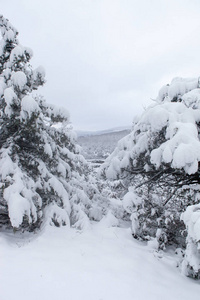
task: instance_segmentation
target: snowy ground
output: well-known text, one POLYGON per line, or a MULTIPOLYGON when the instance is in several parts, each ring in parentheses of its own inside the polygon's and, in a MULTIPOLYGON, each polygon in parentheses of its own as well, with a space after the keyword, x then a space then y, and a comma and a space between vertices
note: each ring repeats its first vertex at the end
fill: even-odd
POLYGON ((70 299, 75 300, 144 300, 171 299, 169 300, 199 299, 200 289, 200 282, 189 279, 180 274, 178 269, 175 266, 175 258, 169 254, 164 254, 163 259, 156 256, 149 247, 133 239, 129 228, 106 228, 100 224, 93 224, 92 229, 81 233, 76 231, 75 229, 50 227, 45 229, 42 234, 27 238, 18 235, 2 234, 0 241, 0 300, 30 300, 34 299, 49 300, 66 300, 70 299))

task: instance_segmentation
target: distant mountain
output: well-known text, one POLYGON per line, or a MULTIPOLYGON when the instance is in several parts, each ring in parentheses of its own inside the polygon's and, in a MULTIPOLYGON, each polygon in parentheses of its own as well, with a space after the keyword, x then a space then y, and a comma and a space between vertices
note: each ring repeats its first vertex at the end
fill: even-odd
POLYGON ((130 127, 117 127, 119 128, 115 128, 107 130, 92 132, 81 132, 82 135, 78 134, 78 142, 79 144, 82 148, 82 153, 85 157, 86 159, 91 160, 105 160, 105 158, 109 156, 110 153, 112 153, 117 145, 117 142, 122 138, 130 133, 130 127))
POLYGON ((123 126, 121 127, 117 127, 105 130, 95 131, 86 131, 76 130, 77 135, 78 137, 85 136, 92 136, 107 134, 116 132, 129 131, 131 130, 131 126, 123 126))

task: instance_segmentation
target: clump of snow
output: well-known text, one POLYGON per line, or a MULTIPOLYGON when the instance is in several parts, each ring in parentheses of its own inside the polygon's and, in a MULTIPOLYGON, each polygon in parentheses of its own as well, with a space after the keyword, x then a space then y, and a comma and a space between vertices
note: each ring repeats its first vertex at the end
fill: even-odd
POLYGON ((53 178, 53 176, 48 180, 47 185, 50 190, 53 188, 53 189, 59 196, 62 199, 63 203, 63 207, 65 208, 69 215, 70 215, 71 211, 71 206, 69 201, 69 197, 68 193, 64 187, 64 185, 54 176, 53 178))
POLYGON ((166 135, 167 137, 171 138, 168 140, 159 147, 151 151, 151 162, 158 168, 162 162, 171 163, 173 168, 184 168, 187 173, 191 174, 196 172, 198 168, 198 162, 200 159, 200 143, 198 137, 198 132, 195 123, 185 122, 172 122, 168 128, 166 135))
POLYGON ((157 100, 159 101, 163 101, 163 100, 167 101, 171 101, 172 100, 176 97, 181 96, 188 92, 197 88, 198 86, 198 78, 190 78, 184 79, 186 78, 181 78, 177 77, 172 80, 171 84, 165 86, 160 89, 157 100))
POLYGON ((1 154, 0 167, 0 172, 2 180, 3 180, 7 179, 5 178, 13 174, 16 168, 16 164, 14 163, 13 162, 10 157, 10 151, 11 150, 2 148, 0 154, 1 154))
MULTIPOLYGON (((36 68, 33 73, 34 79, 36 79, 38 75, 43 76, 41 77, 45 77, 45 70, 43 66, 40 66, 36 68)), ((26 51, 30 54, 28 55, 32 55, 33 54, 31 49, 30 48, 26 48, 26 51)))
POLYGON ((63 107, 53 107, 53 112, 54 116, 59 116, 63 118, 69 119, 70 117, 70 115, 67 109, 63 107))
POLYGON ((169 114, 166 108, 167 107, 163 107, 155 106, 154 107, 150 107, 146 112, 141 118, 140 122, 144 124, 143 126, 145 126, 145 124, 149 124, 151 126, 151 130, 154 132, 156 132, 158 131, 165 126, 166 126, 169 119, 169 114))
POLYGON ((17 98, 17 96, 13 90, 11 86, 10 88, 6 88, 4 91, 4 98, 7 105, 6 104, 5 112, 7 116, 11 116, 12 112, 12 110, 11 106, 17 98))
POLYGON ((123 203, 122 201, 124 209, 129 213, 131 213, 136 210, 138 206, 141 205, 142 201, 134 191, 135 190, 131 187, 129 187, 129 192, 125 194, 125 196, 123 198, 123 203))
POLYGON ((131 224, 133 234, 136 236, 139 228, 139 224, 138 217, 139 216, 138 212, 138 208, 142 203, 142 199, 134 192, 134 188, 133 187, 129 187, 129 191, 125 195, 123 198, 123 206, 125 210, 126 211, 130 214, 131 214, 130 218, 132 225, 131 224))
POLYGON ((50 157, 54 156, 53 155, 52 148, 51 150, 51 145, 48 143, 47 142, 44 146, 44 150, 45 154, 46 154, 50 157))
POLYGON ((90 208, 89 212, 89 216, 91 220, 100 221, 102 218, 102 211, 100 207, 99 208, 97 204, 95 205, 94 205, 90 208))
MULTIPOLYGON (((12 172, 14 174, 12 178, 12 182, 9 186, 4 189, 3 197, 7 202, 8 206, 9 216, 11 223, 14 228, 18 228, 22 223, 25 215, 27 217, 29 222, 34 222, 38 219, 37 218, 36 208, 32 201, 32 197, 36 195, 32 192, 30 185, 28 189, 24 186, 23 181, 23 174, 16 165, 15 168, 12 172)), ((7 172, 8 173, 9 171, 9 167, 7 172)))
POLYGON ((13 90, 11 86, 10 88, 6 88, 4 91, 4 98, 7 105, 9 105, 13 103, 13 100, 17 98, 17 96, 13 90))
POLYGON ((200 90, 199 88, 197 89, 191 90, 191 91, 183 95, 182 98, 183 103, 188 107, 191 107, 193 109, 200 109, 200 90))
POLYGON ((127 156, 124 156, 120 162, 120 168, 122 169, 127 168, 130 162, 130 158, 128 154, 127 156))
MULTIPOLYGON (((82 210, 81 203, 77 204, 75 202, 73 198, 73 196, 71 200, 75 203, 73 203, 73 212, 72 210, 73 218, 73 223, 72 227, 82 231, 85 230, 91 229, 91 224, 89 219, 86 213, 82 210)), ((75 199, 77 199, 77 196, 74 195, 75 199)))
POLYGON ((187 246, 185 251, 185 255, 182 264, 182 270, 185 275, 196 278, 200 278, 200 204, 196 204, 188 207, 181 217, 184 222, 185 223, 188 235, 187 238, 187 246))
POLYGON ((16 71, 18 72, 13 72, 12 76, 11 77, 12 83, 13 81, 14 86, 18 87, 21 90, 23 90, 25 85, 26 85, 27 81, 27 78, 24 72, 20 71, 16 71))
POLYGON ((193 239, 197 241, 200 241, 200 204, 196 204, 198 205, 193 205, 188 207, 186 211, 182 214, 182 219, 186 225, 189 236, 193 239))
POLYGON ((102 227, 110 228, 111 227, 115 227, 119 226, 119 220, 113 215, 111 211, 108 211, 107 215, 103 217, 99 223, 99 226, 102 227))
POLYGON ((58 227, 63 226, 70 226, 70 221, 69 216, 66 210, 60 207, 54 203, 48 207, 47 212, 48 221, 50 225, 58 227))
POLYGON ((4 196, 8 203, 9 211, 9 215, 11 223, 13 227, 14 228, 18 228, 21 224, 23 220, 24 215, 27 215, 30 222, 30 205, 28 201, 17 192, 14 192, 7 194, 8 190, 6 190, 4 194, 4 196))
POLYGON ((150 239, 147 243, 148 247, 153 250, 156 251, 159 249, 159 243, 157 239, 158 238, 154 238, 150 239))
POLYGON ((64 161, 62 164, 60 161, 57 167, 57 170, 65 179, 66 175, 66 169, 64 161))
MULTIPOLYGON (((30 58, 32 58, 33 54, 33 50, 32 49, 28 47, 24 47, 24 52, 29 55, 30 58)), ((45 70, 43 70, 45 69, 41 70, 41 71, 45 76, 45 70)), ((42 68, 41 66, 40 68, 42 68)))
POLYGON ((11 72, 12 73, 10 68, 6 68, 4 69, 2 74, 5 79, 8 80, 9 84, 10 87, 10 81, 9 80, 11 76, 11 72))
POLYGON ((0 95, 1 97, 4 93, 4 91, 6 87, 6 85, 3 78, 0 78, 0 95))
POLYGON ((17 45, 16 48, 15 46, 11 52, 10 57, 10 62, 13 63, 14 61, 15 60, 16 60, 23 56, 24 52, 24 48, 20 45, 17 45))
POLYGON ((31 96, 27 95, 28 96, 23 97, 21 103, 21 117, 24 119, 26 119, 28 114, 29 119, 33 113, 37 113, 40 112, 40 109, 37 103, 31 96))
POLYGON ((13 41, 15 37, 15 34, 12 29, 9 29, 9 30, 5 32, 4 37, 4 39, 9 41, 13 41))
POLYGON ((119 161, 118 157, 114 157, 111 164, 110 165, 107 171, 106 170, 106 174, 107 178, 112 179, 117 179, 117 174, 119 173, 120 169, 120 159, 119 161))

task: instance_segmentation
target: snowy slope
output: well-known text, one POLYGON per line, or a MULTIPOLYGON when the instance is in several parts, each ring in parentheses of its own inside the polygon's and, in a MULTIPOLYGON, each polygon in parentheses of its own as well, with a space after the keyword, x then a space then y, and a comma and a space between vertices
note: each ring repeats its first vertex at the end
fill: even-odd
POLYGON ((112 131, 102 132, 97 132, 92 134, 81 136, 79 136, 77 140, 78 144, 82 147, 83 153, 82 153, 85 157, 87 159, 104 159, 113 152, 119 140, 130 133, 130 129, 123 129, 125 130, 120 129, 118 130, 116 129, 112 131))
POLYGON ((117 127, 109 129, 96 131, 87 131, 77 130, 75 131, 78 137, 89 136, 94 136, 107 134, 120 132, 121 131, 125 131, 125 130, 129 131, 131 130, 131 126, 120 126, 122 127, 117 127))
POLYGON ((166 254, 161 258, 153 253, 152 249, 133 239, 129 228, 106 228, 102 223, 92 225, 92 229, 81 233, 75 230, 64 227, 60 228, 51 227, 46 229, 42 234, 34 238, 30 238, 25 241, 23 235, 2 235, 0 241, 0 300, 33 300, 37 299, 48 300, 55 300, 53 299, 65 300, 69 299, 76 300, 147 300, 156 300, 160 299, 165 300, 178 300, 199 299, 200 286, 199 281, 195 281, 181 275, 175 265, 175 259, 171 254, 166 254))

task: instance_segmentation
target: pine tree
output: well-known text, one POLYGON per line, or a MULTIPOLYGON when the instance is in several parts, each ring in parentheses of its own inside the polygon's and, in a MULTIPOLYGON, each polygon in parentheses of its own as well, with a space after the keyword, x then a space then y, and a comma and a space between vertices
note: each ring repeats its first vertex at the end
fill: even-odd
POLYGON ((44 219, 57 226, 70 224, 80 228, 89 226, 88 214, 99 194, 97 187, 90 182, 89 166, 79 152, 79 146, 77 146, 74 134, 70 127, 68 110, 48 104, 42 97, 34 97, 32 92, 45 83, 43 67, 33 70, 30 61, 32 54, 31 50, 19 44, 17 37, 19 32, 2 16, 0 16, 0 23, 2 38, 0 45, 0 94, 1 98, 0 107, 0 183, 1 190, 0 199, 0 225, 17 229, 33 230, 39 228, 44 219))
POLYGON ((185 210, 187 206, 197 203, 199 198, 198 194, 199 174, 200 149, 199 132, 200 108, 200 101, 198 83, 198 79, 189 79, 175 78, 171 84, 163 87, 159 93, 158 97, 153 105, 146 109, 140 118, 135 121, 132 132, 126 137, 119 142, 117 147, 113 153, 106 161, 101 170, 102 176, 117 181, 121 180, 124 187, 121 197, 124 193, 124 209, 131 215, 133 235, 138 238, 147 239, 156 238, 159 248, 163 248, 168 244, 176 244, 180 246, 185 246, 185 237, 183 233, 185 228, 183 221, 179 219, 181 214, 185 210))

